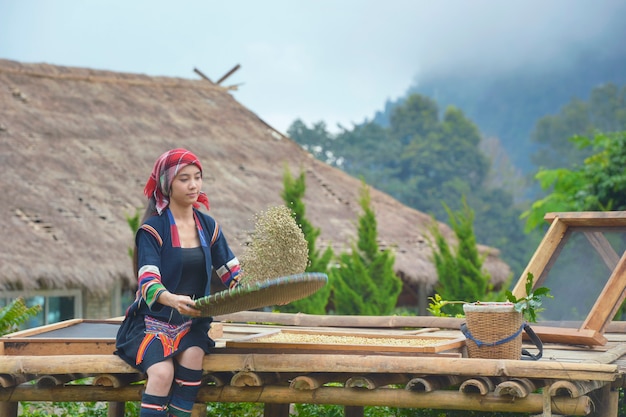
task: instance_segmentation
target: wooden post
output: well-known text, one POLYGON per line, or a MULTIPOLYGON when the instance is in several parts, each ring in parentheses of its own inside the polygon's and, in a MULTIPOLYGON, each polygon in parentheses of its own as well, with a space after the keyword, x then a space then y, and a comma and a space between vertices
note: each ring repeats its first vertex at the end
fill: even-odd
POLYGON ((17 417, 18 406, 18 402, 8 402, 2 401, 4 402, 0 402, 0 416, 7 417, 17 417))
POLYGON ((542 409, 543 407, 542 417, 552 417, 552 398, 549 391, 550 391, 550 386, 548 385, 547 387, 542 390, 542 409))
POLYGON ((362 406, 345 406, 344 409, 344 417, 363 417, 364 415, 364 407, 362 406))
POLYGON ((589 416, 592 417, 618 417, 619 393, 616 389, 612 389, 610 385, 606 385, 602 388, 591 392, 591 398, 595 407, 593 411, 589 416))
POLYGON ((264 417, 289 417, 289 412, 290 404, 268 403, 264 403, 264 417))
POLYGON ((192 409, 191 416, 192 417, 206 417, 207 415, 207 407, 205 403, 195 403, 192 409))
POLYGON ((108 405, 108 410, 107 417, 124 417, 125 411, 125 402, 109 402, 108 405))
POLYGON ((428 297, 430 294, 430 285, 421 282, 418 286, 417 302, 418 314, 421 316, 427 316, 428 314, 427 308, 429 307, 428 297))

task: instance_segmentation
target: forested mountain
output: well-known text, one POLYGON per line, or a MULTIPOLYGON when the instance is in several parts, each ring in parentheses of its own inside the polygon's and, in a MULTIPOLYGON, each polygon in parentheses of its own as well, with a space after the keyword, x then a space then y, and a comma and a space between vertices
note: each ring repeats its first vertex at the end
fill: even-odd
POLYGON ((609 54, 604 48, 582 51, 567 65, 556 66, 551 69, 524 69, 494 76, 457 72, 428 77, 408 90, 406 96, 393 102, 388 101, 375 117, 351 128, 341 127, 338 134, 330 134, 323 120, 308 127, 298 119, 289 127, 288 134, 318 158, 390 194, 403 203, 447 222, 449 210, 458 211, 464 198, 475 214, 475 229, 478 242, 500 249, 502 257, 518 275, 528 261, 544 232, 538 229, 526 235, 520 215, 537 196, 538 185, 531 177, 540 168, 571 168, 581 163, 592 149, 578 150, 568 139, 576 134, 592 136, 597 131, 626 131, 626 47, 613 45, 609 54))
MULTIPOLYGON (((540 118, 557 113, 573 99, 588 100, 593 89, 604 84, 612 83, 620 86, 626 84, 626 45, 622 40, 626 38, 626 30, 622 29, 621 38, 616 45, 578 52, 567 66, 555 63, 554 67, 534 68, 520 68, 516 71, 501 73, 486 73, 466 74, 461 67, 457 72, 429 75, 415 81, 415 85, 409 88, 407 94, 418 93, 434 99, 443 110, 450 104, 462 110, 478 127, 484 136, 498 138, 512 163, 523 173, 533 173, 538 167, 534 165, 531 156, 538 149, 537 144, 530 140, 535 125, 540 118)), ((389 122, 390 112, 398 102, 389 102, 373 118, 376 123, 387 126, 389 122)))
MULTIPOLYGON (((387 127, 371 121, 331 135, 323 121, 308 127, 298 119, 289 127, 288 134, 317 158, 342 169, 353 176, 362 178, 369 184, 388 193, 407 205, 432 215, 445 223, 451 211, 459 210, 464 199, 475 213, 476 236, 479 242, 501 249, 502 255, 516 273, 521 272, 541 237, 541 230, 536 230, 529 234, 524 233, 524 221, 520 219, 520 214, 529 207, 530 201, 516 201, 513 188, 493 180, 496 163, 485 152, 485 139, 476 125, 460 110, 452 105, 442 111, 435 100, 418 94, 412 94, 401 102, 390 108, 387 127)), ((592 136, 598 131, 626 131, 626 86, 620 87, 613 84, 607 84, 592 89, 589 101, 575 99, 564 105, 559 113, 544 116, 538 120, 533 131, 532 140, 539 150, 533 157, 546 168, 572 168, 581 164, 583 159, 592 150, 578 150, 568 139, 576 134, 592 136)))
POLYGON ((501 256, 515 272, 521 271, 536 246, 533 236, 525 235, 523 222, 519 218, 522 212, 515 204, 511 193, 503 188, 494 188, 489 185, 491 162, 481 150, 481 135, 476 125, 459 110, 451 106, 442 112, 435 101, 415 93, 393 109, 388 127, 383 127, 373 122, 369 122, 356 126, 352 130, 344 129, 338 134, 329 133, 323 121, 309 127, 297 119, 289 128, 288 135, 308 150, 317 158, 337 167, 377 188, 386 192, 407 205, 434 216, 439 221, 448 222, 449 210, 455 212, 461 209, 464 199, 474 212, 476 221, 476 237, 479 242, 501 249, 501 256))
POLYGON ((561 108, 557 114, 545 116, 538 120, 530 138, 532 144, 540 148, 531 155, 531 160, 536 167, 544 169, 571 168, 583 164, 585 158, 593 153, 594 149, 589 148, 583 149, 573 146, 569 140, 564 140, 575 135, 583 135, 590 138, 598 132, 608 133, 626 131, 626 83, 621 87, 611 83, 602 85, 593 89, 588 100, 574 99, 561 108))

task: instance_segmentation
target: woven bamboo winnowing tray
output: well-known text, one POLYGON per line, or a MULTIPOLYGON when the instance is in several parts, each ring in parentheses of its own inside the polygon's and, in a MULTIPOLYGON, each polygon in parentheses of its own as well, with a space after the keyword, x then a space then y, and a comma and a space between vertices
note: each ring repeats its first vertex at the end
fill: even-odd
POLYGON ((328 278, 326 274, 309 272, 300 274, 287 276, 256 283, 247 284, 243 283, 233 289, 223 291, 197 299, 195 303, 196 308, 200 309, 203 316, 215 316, 256 309, 274 305, 283 305, 307 297, 326 285, 328 278))

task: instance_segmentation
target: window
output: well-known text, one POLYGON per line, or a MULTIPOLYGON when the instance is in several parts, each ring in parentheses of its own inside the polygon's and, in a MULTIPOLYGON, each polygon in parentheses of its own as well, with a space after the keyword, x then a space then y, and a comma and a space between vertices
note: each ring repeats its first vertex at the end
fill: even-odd
POLYGON ((70 289, 66 290, 47 290, 25 291, 9 291, 3 292, 0 296, 0 307, 6 306, 13 300, 19 297, 23 297, 27 306, 40 305, 41 309, 40 313, 21 326, 23 328, 30 328, 59 322, 65 320, 76 318, 82 318, 82 295, 80 289, 70 289))

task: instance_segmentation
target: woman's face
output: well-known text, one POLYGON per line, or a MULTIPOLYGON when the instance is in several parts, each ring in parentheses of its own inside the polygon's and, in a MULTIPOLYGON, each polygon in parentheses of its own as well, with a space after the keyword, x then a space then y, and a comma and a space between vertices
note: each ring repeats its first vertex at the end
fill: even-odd
POLYGON ((170 204, 174 204, 180 206, 185 206, 192 205, 197 202, 198 197, 202 187, 202 175, 200 169, 195 165, 187 165, 178 172, 171 184, 170 197, 170 204))

